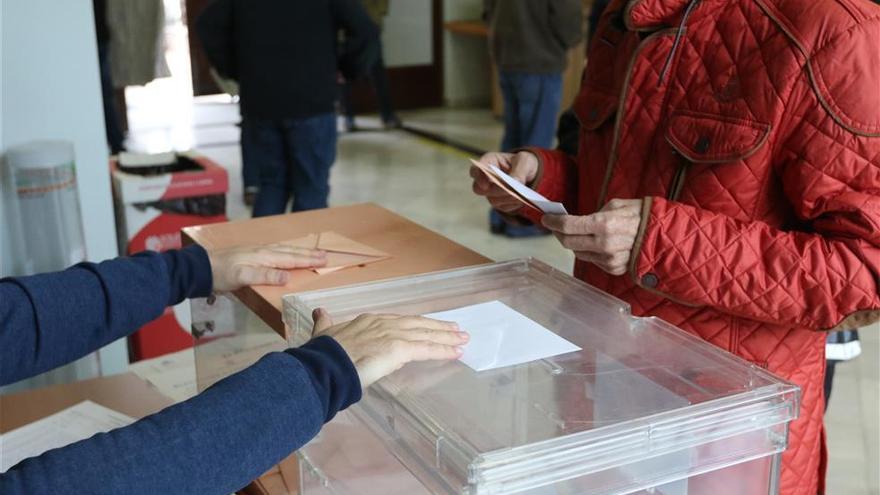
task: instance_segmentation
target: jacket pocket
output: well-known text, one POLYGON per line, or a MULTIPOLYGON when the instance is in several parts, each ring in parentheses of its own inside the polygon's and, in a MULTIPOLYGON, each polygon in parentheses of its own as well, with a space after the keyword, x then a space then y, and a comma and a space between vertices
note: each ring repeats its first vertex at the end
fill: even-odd
POLYGON ((683 110, 673 111, 668 123, 666 138, 675 151, 688 161, 694 163, 719 163, 743 160, 757 152, 767 140, 770 133, 770 125, 756 121, 726 116, 715 115, 683 110))
POLYGON ((756 153, 768 139, 771 125, 751 120, 689 111, 678 110, 671 113, 665 136, 672 148, 677 160, 676 169, 668 189, 667 199, 674 201, 678 199, 689 177, 695 172, 699 175, 702 169, 694 166, 701 164, 712 164, 742 161, 756 153))
POLYGON ((573 103, 572 108, 580 124, 582 130, 589 131, 595 131, 608 121, 615 114, 619 100, 617 95, 607 93, 597 89, 589 87, 584 87, 578 94, 573 103))

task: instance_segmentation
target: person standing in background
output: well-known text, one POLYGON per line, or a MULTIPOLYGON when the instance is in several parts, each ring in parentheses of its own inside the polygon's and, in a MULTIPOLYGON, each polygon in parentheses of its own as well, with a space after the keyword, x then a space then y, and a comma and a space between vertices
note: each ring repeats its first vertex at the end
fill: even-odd
POLYGON ((504 102, 504 116, 505 130, 501 150, 507 151, 526 146, 551 147, 554 136, 556 120, 560 109, 562 90, 562 74, 565 69, 568 50, 580 42, 583 36, 583 10, 581 0, 484 0, 485 17, 489 25, 491 54, 498 68, 498 75, 504 102))
MULTIPOLYGON (((370 68, 368 76, 376 95, 383 126, 386 130, 399 128, 403 125, 394 110, 390 93, 387 72, 382 55, 382 48, 380 43, 379 50, 379 55, 370 68)), ((345 77, 342 87, 341 101, 346 120, 346 131, 351 132, 357 130, 352 95, 354 80, 345 77)), ((378 27, 381 33, 385 18, 389 13, 389 0, 362 0, 363 5, 372 20, 378 27)))
POLYGON ((291 1, 281 0, 214 0, 197 19, 197 30, 209 60, 218 73, 239 82, 242 119, 242 154, 247 166, 256 166, 259 171, 259 186, 252 214, 257 217, 284 213, 292 195, 292 212, 326 207, 329 194, 329 171, 335 159, 337 135, 334 109, 337 95, 337 70, 350 78, 366 73, 378 55, 378 31, 358 0, 291 1), (337 34, 341 29, 346 37, 344 45, 338 47, 337 34))
POLYGON ((110 49, 111 33, 107 21, 106 6, 106 0, 93 0, 93 12, 95 21, 96 37, 98 52, 106 137, 111 154, 116 154, 125 150, 124 143, 124 136, 114 95, 114 88, 110 64, 110 49))
MULTIPOLYGON (((489 26, 490 52, 498 68, 498 76, 504 104, 504 133, 500 150, 509 151, 528 146, 552 147, 562 96, 562 75, 566 66, 567 52, 581 41, 583 34, 583 9, 582 0, 484 0, 484 18, 489 26)), ((492 232, 515 237, 528 237, 546 234, 546 230, 523 219, 506 218, 496 210, 490 210, 490 224, 492 232)))

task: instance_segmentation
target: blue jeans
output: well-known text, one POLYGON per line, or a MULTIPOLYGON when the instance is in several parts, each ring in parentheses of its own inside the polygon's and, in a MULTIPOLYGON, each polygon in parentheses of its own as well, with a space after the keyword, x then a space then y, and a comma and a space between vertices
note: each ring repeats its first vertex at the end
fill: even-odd
POLYGON ((562 88, 562 74, 536 74, 502 71, 498 74, 504 101, 504 113, 505 129, 501 150, 506 151, 525 146, 534 146, 548 148, 552 146, 556 128, 557 118, 560 108, 562 88))
POLYGON ((267 216, 284 213, 289 199, 293 196, 292 212, 326 207, 329 194, 329 171, 335 159, 337 135, 335 113, 327 113, 300 119, 267 120, 245 118, 242 124, 242 154, 244 159, 250 162, 245 167, 255 166, 259 173, 259 188, 253 210, 253 217, 267 216))

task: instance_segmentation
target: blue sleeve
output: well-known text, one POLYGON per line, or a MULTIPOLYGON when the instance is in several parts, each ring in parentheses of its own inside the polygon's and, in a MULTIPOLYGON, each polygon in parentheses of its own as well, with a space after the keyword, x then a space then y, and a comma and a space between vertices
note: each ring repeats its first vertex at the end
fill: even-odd
POLYGON ((315 436, 323 424, 341 410, 360 399, 361 387, 355 368, 342 348, 331 337, 320 337, 299 348, 267 355, 252 366, 217 383, 198 396, 168 408, 133 424, 21 462, 0 477, 0 493, 11 495, 42 493, 137 494, 177 493, 184 494, 226 494, 234 492, 262 474, 315 436))
POLYGON ((204 248, 191 246, 183 249, 160 254, 149 252, 98 263, 83 263, 60 272, 0 280, 0 385, 12 383, 73 361, 117 339, 128 335, 162 314, 165 307, 178 303, 189 297, 204 297, 210 294, 212 287, 210 262, 204 248))

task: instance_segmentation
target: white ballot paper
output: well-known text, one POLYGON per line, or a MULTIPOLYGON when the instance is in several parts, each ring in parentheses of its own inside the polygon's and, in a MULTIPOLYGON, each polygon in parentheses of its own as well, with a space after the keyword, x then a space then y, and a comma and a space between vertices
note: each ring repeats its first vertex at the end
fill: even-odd
POLYGON ((518 181, 493 164, 488 167, 506 184, 530 203, 546 214, 563 215, 569 214, 561 203, 551 201, 542 195, 518 181))
POLYGON ((464 347, 464 352, 460 360, 476 371, 484 371, 533 361, 580 350, 580 348, 499 301, 492 301, 447 311, 423 315, 430 318, 455 322, 470 335, 470 341, 464 347))
POLYGON ((105 432, 134 423, 135 419, 90 401, 86 400, 55 414, 0 435, 0 473, 4 473, 10 468, 25 459, 39 455, 49 450, 62 447, 102 432, 105 432))

